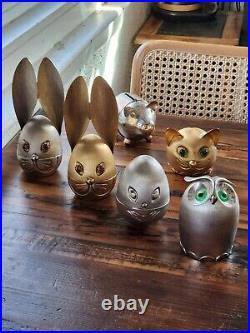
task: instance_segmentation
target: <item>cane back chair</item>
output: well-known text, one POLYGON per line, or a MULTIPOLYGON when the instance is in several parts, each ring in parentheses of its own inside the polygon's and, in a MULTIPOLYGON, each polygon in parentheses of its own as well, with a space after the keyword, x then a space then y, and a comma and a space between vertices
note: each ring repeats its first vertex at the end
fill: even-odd
POLYGON ((196 118, 211 119, 244 123, 248 123, 248 115, 247 111, 248 101, 248 90, 247 86, 248 74, 248 61, 247 48, 243 47, 193 43, 170 41, 154 41, 143 44, 137 51, 133 60, 131 80, 131 93, 135 93, 148 101, 156 100, 159 105, 158 112, 162 114, 196 118))

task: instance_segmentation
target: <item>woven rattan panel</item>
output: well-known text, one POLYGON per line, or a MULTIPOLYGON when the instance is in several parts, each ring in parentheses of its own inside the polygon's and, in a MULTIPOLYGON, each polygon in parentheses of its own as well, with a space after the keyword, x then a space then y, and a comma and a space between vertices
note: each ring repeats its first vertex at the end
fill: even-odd
POLYGON ((151 51, 145 56, 141 70, 140 95, 148 101, 155 100, 159 102, 159 112, 163 114, 188 117, 216 119, 244 123, 248 123, 247 105, 248 101, 247 90, 248 63, 246 58, 198 54, 162 49, 157 49, 151 51))

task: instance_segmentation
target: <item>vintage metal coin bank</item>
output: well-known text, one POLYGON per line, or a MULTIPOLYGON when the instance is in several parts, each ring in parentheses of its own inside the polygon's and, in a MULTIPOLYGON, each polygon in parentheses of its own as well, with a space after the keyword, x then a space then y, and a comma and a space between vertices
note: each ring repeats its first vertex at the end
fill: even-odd
POLYGON ((168 128, 165 133, 166 145, 167 160, 173 171, 179 174, 189 176, 196 176, 210 173, 216 158, 217 150, 216 146, 218 142, 220 134, 219 129, 213 129, 207 132, 199 128, 188 127, 178 130, 168 128))
POLYGON ((87 87, 83 77, 78 77, 72 83, 69 89, 65 100, 64 111, 65 128, 72 151, 68 166, 68 181, 71 188, 77 196, 86 200, 100 199, 106 197, 114 187, 116 179, 116 169, 113 154, 113 150, 117 134, 118 120, 118 116, 116 100, 112 90, 103 78, 96 77, 92 87, 90 103, 89 103, 87 87), (94 127, 99 135, 93 134, 84 135, 89 123, 90 117, 94 127))
POLYGON ((132 160, 126 168, 120 178, 116 196, 118 207, 121 212, 128 220, 135 221, 142 223, 148 223, 159 219, 166 213, 170 198, 170 194, 168 180, 163 169, 157 160, 150 156, 146 155, 141 155, 132 160))
POLYGON ((48 176, 55 172, 60 164, 62 157, 62 151, 60 141, 60 136, 63 117, 63 110, 64 94, 62 81, 59 74, 53 64, 48 58, 44 58, 39 67, 38 76, 38 82, 36 82, 36 76, 33 67, 27 58, 23 58, 18 65, 15 71, 13 79, 12 90, 13 102, 16 115, 21 128, 21 132, 18 139, 17 148, 17 158, 24 171, 29 174, 39 176, 48 176), (38 96, 44 115, 37 115, 32 117, 33 112, 37 103, 37 96, 38 96))
POLYGON ((149 142, 151 141, 153 132, 155 128, 156 116, 157 103, 155 102, 148 103, 148 102, 135 95, 128 93, 121 93, 116 97, 118 106, 119 117, 118 121, 119 121, 118 129, 120 134, 125 138, 124 141, 125 144, 129 144, 136 141, 144 139, 149 142))
POLYGON ((219 260, 231 254, 239 220, 239 200, 231 182, 224 178, 218 177, 202 176, 197 178, 185 177, 185 181, 194 181, 184 192, 181 203, 179 219, 180 237, 180 245, 185 253, 198 260, 219 260))

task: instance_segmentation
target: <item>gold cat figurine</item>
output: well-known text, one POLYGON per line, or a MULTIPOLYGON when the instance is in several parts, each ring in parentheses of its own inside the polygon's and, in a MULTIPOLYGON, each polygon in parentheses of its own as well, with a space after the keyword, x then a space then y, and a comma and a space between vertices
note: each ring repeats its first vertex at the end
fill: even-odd
POLYGON ((167 143, 166 150, 168 163, 175 173, 187 176, 195 176, 209 174, 216 159, 217 150, 216 146, 218 142, 220 135, 219 129, 213 129, 207 132, 199 128, 191 127, 186 127, 178 131, 169 127, 165 133, 166 145, 167 143))

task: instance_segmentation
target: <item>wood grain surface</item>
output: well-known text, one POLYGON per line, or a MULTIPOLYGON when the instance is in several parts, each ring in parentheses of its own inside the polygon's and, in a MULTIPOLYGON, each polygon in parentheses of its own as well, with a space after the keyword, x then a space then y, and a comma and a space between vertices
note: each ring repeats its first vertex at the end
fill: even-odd
POLYGON ((114 196, 116 187, 108 198, 97 202, 84 202, 75 198, 67 183, 67 165, 69 158, 70 148, 63 130, 62 138, 64 154, 62 163, 56 173, 50 177, 37 180, 27 178, 19 167, 16 158, 16 138, 3 151, 3 285, 2 294, 4 330, 39 330, 130 329, 156 329, 247 330, 247 224, 247 127, 243 125, 213 121, 191 120, 166 117, 158 115, 157 126, 152 143, 140 142, 132 147, 125 148, 120 137, 114 151, 119 173, 135 157, 141 154, 148 154, 158 159, 167 173, 171 190, 171 199, 169 209, 163 219, 144 230, 139 230, 131 226, 118 213, 114 196), (208 129, 220 127, 222 134, 218 148, 218 158, 213 173, 227 178, 235 183, 241 206, 240 225, 237 233, 234 251, 230 258, 217 263, 202 263, 185 256, 179 247, 178 214, 181 196, 187 185, 181 176, 173 174, 166 163, 165 148, 163 132, 166 127, 182 128, 188 125, 208 129), (150 299, 147 310, 143 316, 134 311, 103 311, 100 304, 104 298, 112 298, 115 294, 124 299, 135 298, 150 299))

